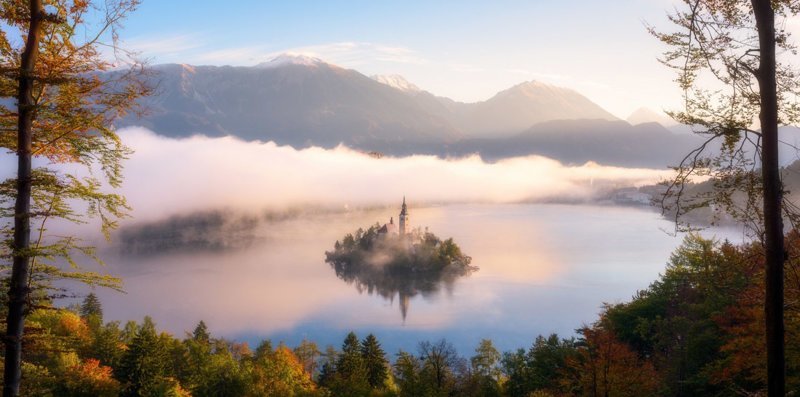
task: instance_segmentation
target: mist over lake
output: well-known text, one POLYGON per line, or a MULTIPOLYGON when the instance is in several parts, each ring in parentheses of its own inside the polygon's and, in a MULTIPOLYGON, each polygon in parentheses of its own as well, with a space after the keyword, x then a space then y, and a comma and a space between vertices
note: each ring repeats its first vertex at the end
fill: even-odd
MULTIPOLYGON (((200 249, 174 250, 165 254, 121 254, 120 244, 104 249, 109 272, 124 278, 126 294, 98 290, 109 319, 128 320, 151 315, 159 326, 179 336, 203 319, 216 335, 251 341, 268 338, 294 345, 305 337, 323 344, 337 344, 350 329, 362 334, 374 331, 392 354, 400 348, 413 350, 419 340, 447 337, 461 352, 468 353, 481 338, 492 337, 500 350, 529 345, 535 336, 554 332, 566 336, 596 316, 603 302, 613 303, 626 300, 658 276, 681 237, 668 235, 674 226, 652 209, 589 205, 527 204, 465 204, 410 208, 413 225, 426 227, 443 238, 452 237, 480 270, 429 296, 418 295, 410 300, 407 319, 403 320, 397 297, 393 301, 361 291, 337 278, 332 268, 325 262, 324 252, 346 233, 397 216, 399 205, 379 209, 300 214, 282 219, 265 220, 252 230, 251 245, 214 251, 200 249)), ((706 233, 741 242, 741 233, 734 230, 714 230, 706 233)))

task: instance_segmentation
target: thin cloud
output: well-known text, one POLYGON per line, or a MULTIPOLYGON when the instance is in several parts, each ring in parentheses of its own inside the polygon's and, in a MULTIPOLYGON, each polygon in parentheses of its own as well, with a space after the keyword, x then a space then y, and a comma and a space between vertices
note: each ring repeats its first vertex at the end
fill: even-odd
POLYGON ((197 34, 180 34, 167 37, 136 37, 126 40, 123 46, 141 54, 144 58, 152 58, 173 57, 180 53, 200 48, 203 40, 199 39, 197 34))

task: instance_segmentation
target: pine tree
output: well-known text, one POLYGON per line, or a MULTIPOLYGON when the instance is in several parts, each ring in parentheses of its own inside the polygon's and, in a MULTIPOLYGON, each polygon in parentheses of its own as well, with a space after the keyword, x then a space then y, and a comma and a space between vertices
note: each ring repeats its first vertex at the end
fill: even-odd
POLYGON ((268 357, 274 352, 273 346, 271 340, 267 339, 262 341, 257 347, 255 351, 255 359, 263 359, 268 357))
POLYGON ((210 335, 207 328, 206 324, 201 320, 198 324, 193 332, 193 339, 198 342, 210 343, 210 335))
POLYGON ((186 374, 182 378, 182 380, 188 388, 193 389, 204 382, 207 370, 211 364, 212 355, 211 337, 204 322, 200 321, 190 337, 183 341, 186 351, 185 368, 181 372, 186 374))
POLYGON ((382 389, 388 377, 388 364, 385 353, 381 347, 379 342, 373 334, 369 334, 363 341, 361 345, 361 356, 364 364, 366 375, 366 379, 372 389, 382 389))
POLYGON ((119 322, 111 322, 97 328, 93 332, 92 340, 88 348, 87 356, 98 360, 102 365, 114 368, 119 368, 120 363, 125 353, 122 331, 119 326, 119 322))
POLYGON ((81 317, 86 318, 92 316, 96 317, 102 324, 103 317, 103 313, 101 304, 97 296, 93 293, 89 293, 85 298, 80 308, 80 313, 81 317))
POLYGON ((400 388, 400 397, 414 397, 422 395, 424 388, 421 379, 422 364, 419 359, 412 354, 401 350, 398 354, 394 366, 394 375, 400 388))
POLYGON ((122 360, 120 371, 120 377, 123 382, 123 396, 132 396, 147 395, 152 386, 162 383, 167 361, 166 352, 160 346, 154 323, 150 317, 145 317, 143 322, 122 360))
POLYGON ((331 389, 334 395, 339 396, 364 396, 369 394, 370 387, 367 379, 364 361, 361 354, 361 345, 359 340, 354 332, 350 332, 346 337, 342 346, 342 351, 338 358, 336 365, 336 375, 331 389))
POLYGON ((319 376, 318 374, 317 383, 322 387, 330 388, 333 384, 336 374, 336 363, 338 359, 339 352, 332 346, 328 345, 324 354, 323 353, 324 360, 321 366, 319 376))

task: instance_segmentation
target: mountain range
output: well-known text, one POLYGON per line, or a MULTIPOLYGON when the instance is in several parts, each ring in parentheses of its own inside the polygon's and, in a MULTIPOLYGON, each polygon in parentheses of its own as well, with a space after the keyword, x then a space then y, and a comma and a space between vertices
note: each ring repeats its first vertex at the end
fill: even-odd
POLYGON ((214 66, 196 66, 177 64, 153 66, 153 84, 157 85, 157 94, 144 101, 149 113, 141 118, 130 117, 121 121, 119 126, 140 125, 163 135, 177 137, 198 134, 213 136, 233 135, 246 140, 270 141, 299 148, 311 146, 332 147, 343 144, 358 150, 380 152, 391 155, 432 154, 443 156, 460 156, 476 153, 488 160, 531 154, 546 155, 570 164, 592 161, 615 165, 661 167, 676 163, 681 155, 698 143, 693 135, 675 134, 660 124, 643 122, 644 112, 636 117, 635 124, 620 120, 576 91, 534 81, 521 83, 500 92, 485 101, 465 103, 434 95, 396 75, 372 77, 310 57, 282 55, 269 62, 250 67, 214 66))

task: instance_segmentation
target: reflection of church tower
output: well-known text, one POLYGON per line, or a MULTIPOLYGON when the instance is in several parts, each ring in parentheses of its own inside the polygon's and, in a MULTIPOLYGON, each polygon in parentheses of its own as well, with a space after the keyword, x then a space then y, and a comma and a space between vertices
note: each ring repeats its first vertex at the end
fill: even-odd
POLYGON ((405 197, 404 196, 399 219, 399 235, 405 235, 407 230, 411 231, 410 230, 409 219, 407 208, 405 201, 405 197))
POLYGON ((402 292, 399 292, 399 296, 400 300, 399 304, 403 320, 403 323, 405 323, 409 306, 409 301, 410 299, 408 295, 402 292))

